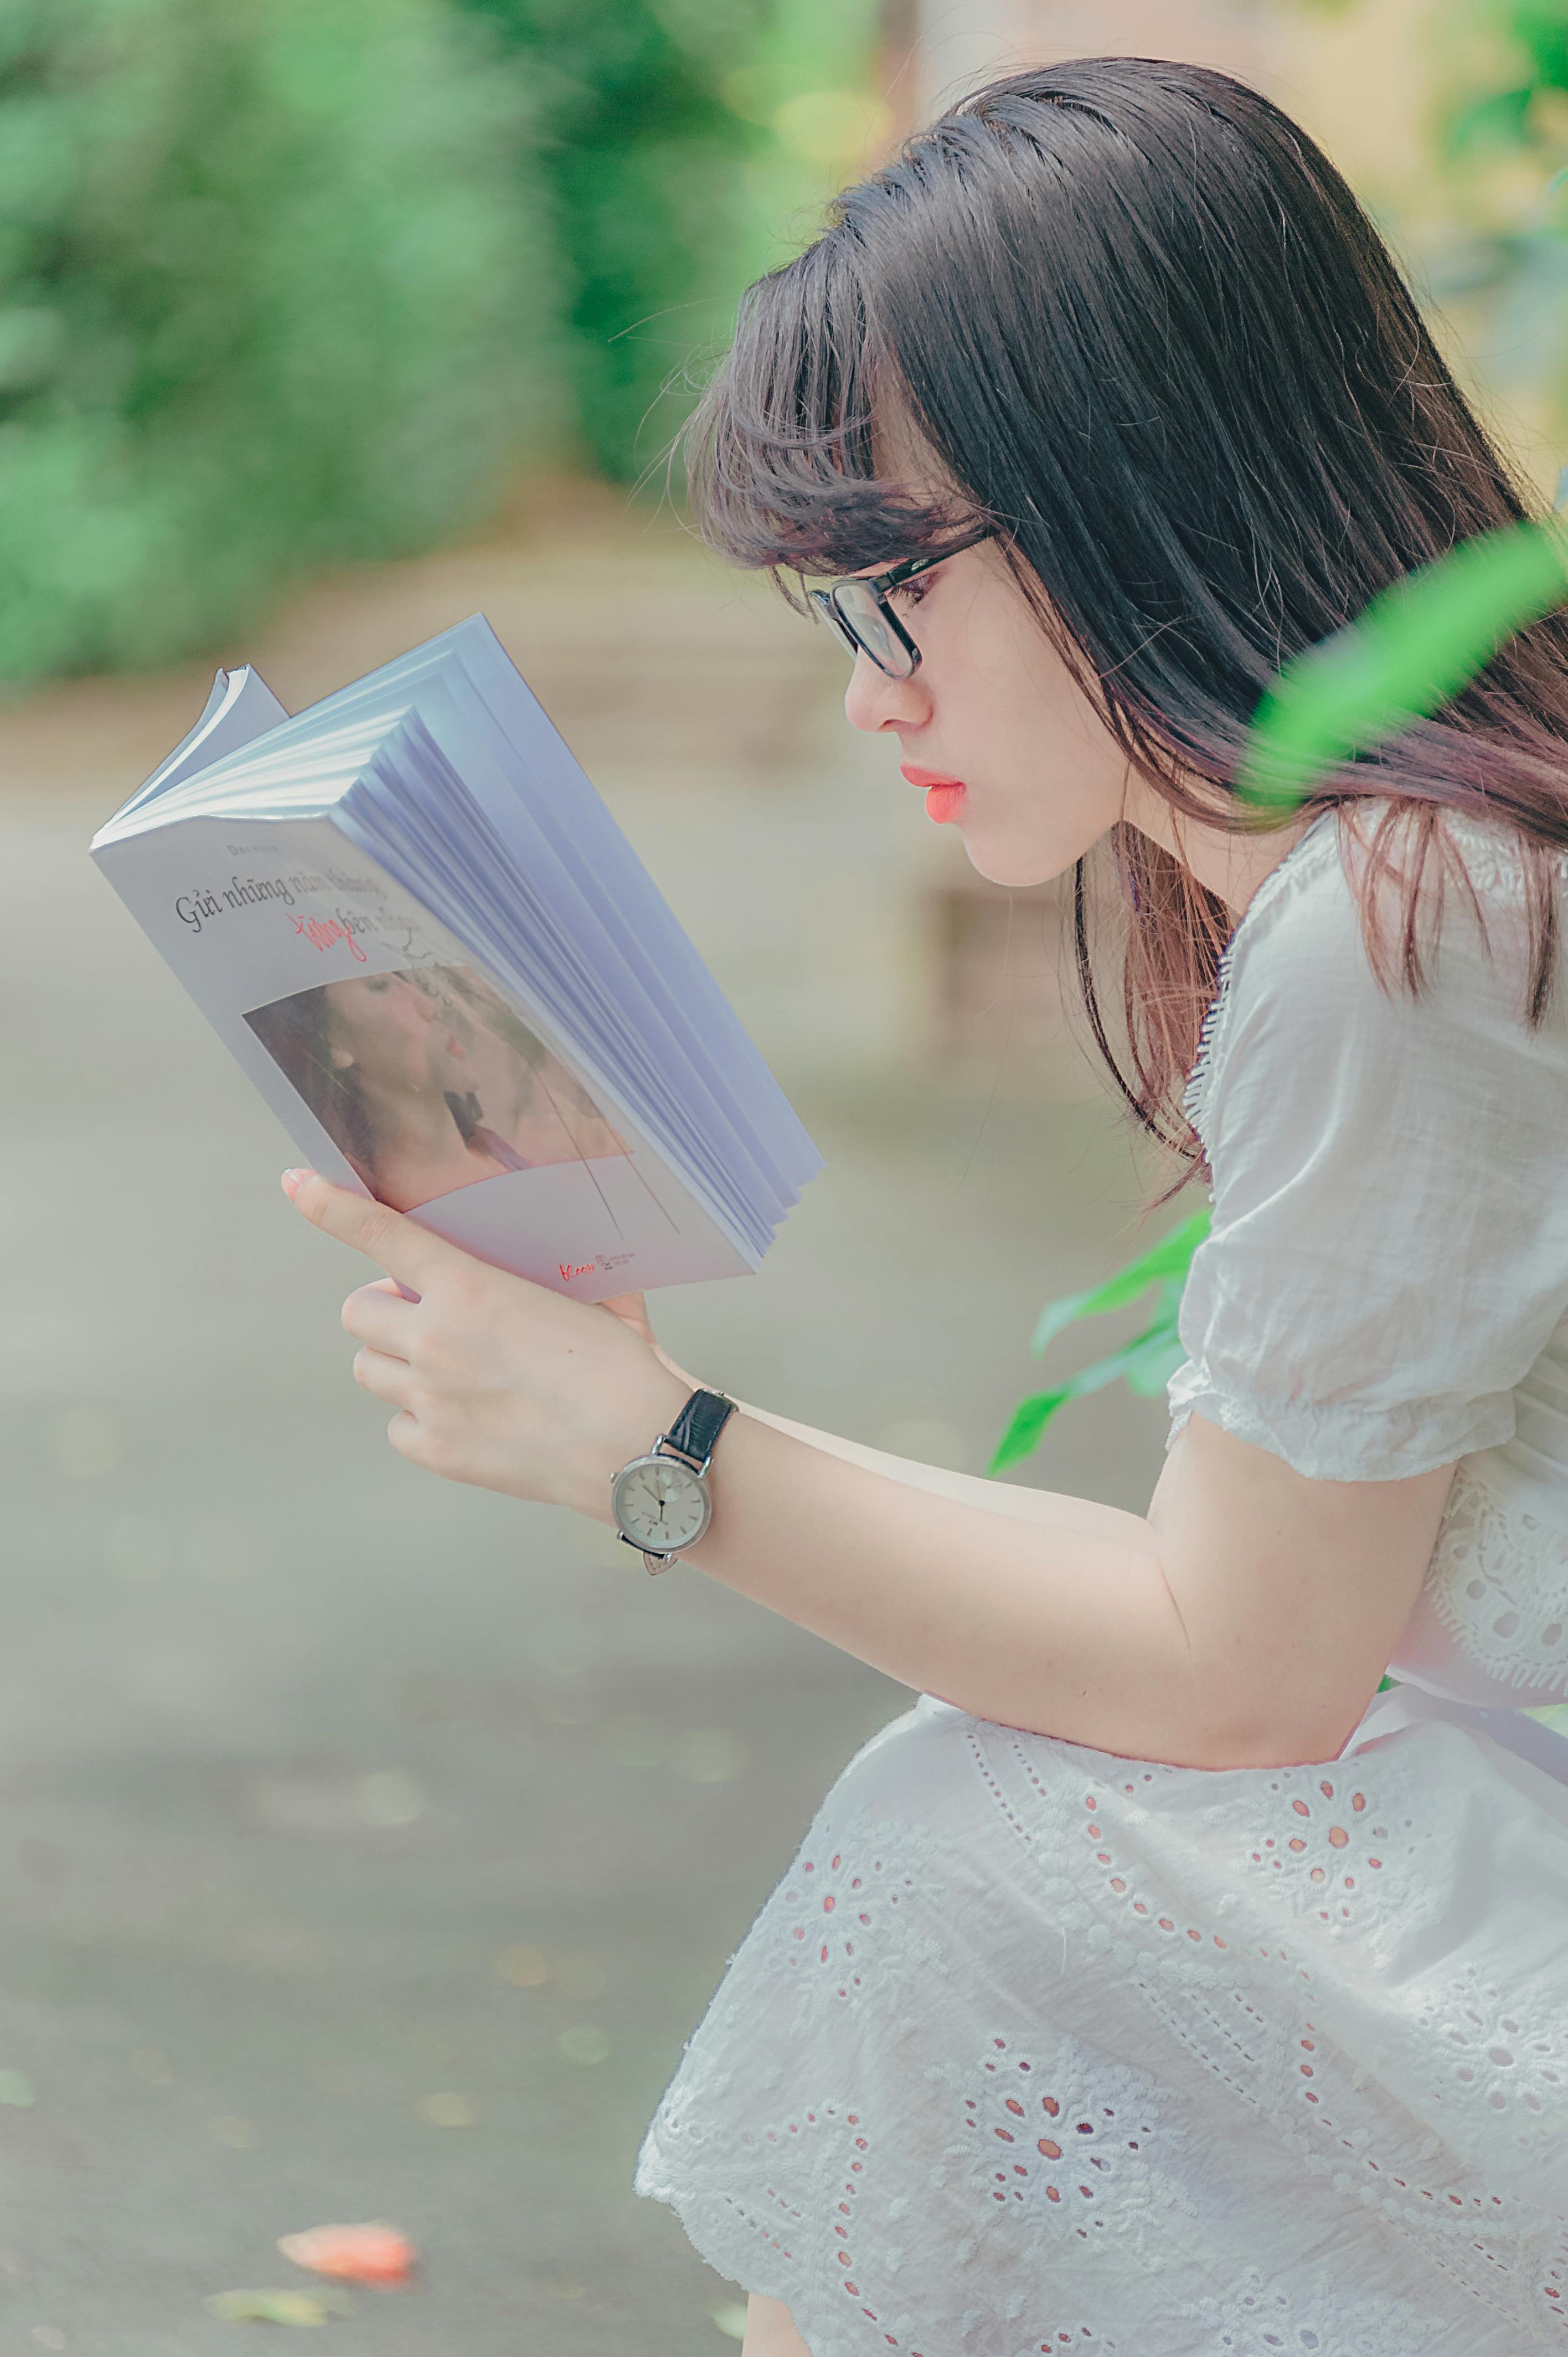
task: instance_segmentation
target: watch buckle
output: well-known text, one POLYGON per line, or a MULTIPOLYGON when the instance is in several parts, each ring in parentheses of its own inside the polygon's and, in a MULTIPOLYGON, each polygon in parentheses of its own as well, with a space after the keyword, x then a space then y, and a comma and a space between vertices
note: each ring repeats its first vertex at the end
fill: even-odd
POLYGON ((700 1478, 703 1476, 711 1461, 712 1453, 700 1458, 679 1448, 671 1442, 668 1434, 661 1434, 650 1453, 654 1455, 667 1455, 683 1463, 700 1478))
POLYGON ((681 1559, 676 1554, 660 1556, 657 1553, 643 1546, 636 1540, 624 1532, 617 1532, 620 1542, 643 1555, 646 1567, 651 1576, 667 1568, 669 1565, 681 1559))

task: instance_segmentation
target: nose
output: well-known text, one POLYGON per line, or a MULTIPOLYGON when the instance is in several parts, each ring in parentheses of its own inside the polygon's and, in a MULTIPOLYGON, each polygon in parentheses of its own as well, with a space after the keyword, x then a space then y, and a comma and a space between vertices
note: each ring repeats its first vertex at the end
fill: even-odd
POLYGON ((889 677, 863 651, 857 653, 844 700, 845 716, 852 726, 871 733, 919 728, 930 718, 931 705, 919 669, 905 680, 889 677))

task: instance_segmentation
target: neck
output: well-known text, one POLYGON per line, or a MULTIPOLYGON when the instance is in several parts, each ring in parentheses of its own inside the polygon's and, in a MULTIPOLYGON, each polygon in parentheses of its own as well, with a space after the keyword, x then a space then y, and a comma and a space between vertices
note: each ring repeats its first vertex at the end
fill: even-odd
POLYGON ((1124 820, 1176 856, 1200 885, 1217 896, 1238 920, 1262 881, 1284 859, 1310 822, 1306 815, 1264 832, 1238 831, 1187 817, 1140 780, 1130 777, 1124 810, 1124 820))

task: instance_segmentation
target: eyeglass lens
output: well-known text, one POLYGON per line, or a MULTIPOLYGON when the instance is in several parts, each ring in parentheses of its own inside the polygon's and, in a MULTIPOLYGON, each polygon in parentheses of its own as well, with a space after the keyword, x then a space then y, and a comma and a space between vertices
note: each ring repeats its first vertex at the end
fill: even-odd
POLYGON ((856 640, 882 670, 895 677, 908 676, 914 667, 909 650, 891 628, 875 592, 864 582, 851 580, 839 584, 831 594, 833 604, 856 640))

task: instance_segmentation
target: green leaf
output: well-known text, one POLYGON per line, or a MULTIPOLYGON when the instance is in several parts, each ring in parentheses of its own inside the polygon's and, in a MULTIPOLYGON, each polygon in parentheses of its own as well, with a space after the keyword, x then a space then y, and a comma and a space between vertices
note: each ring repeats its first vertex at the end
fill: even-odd
POLYGON ((1016 1408, 987 1469, 992 1477, 1030 1453, 1037 1444, 1046 1425, 1062 1405, 1122 1379, 1141 1396, 1157 1394, 1183 1356, 1171 1317, 1163 1315, 1133 1340, 1075 1373, 1058 1388, 1028 1397, 1016 1408))
POLYGON ((1082 1317, 1106 1313, 1128 1305, 1157 1280, 1183 1280, 1192 1257, 1208 1230, 1210 1213, 1203 1210, 1177 1226, 1147 1253, 1128 1265, 1102 1285, 1048 1303, 1042 1310, 1030 1342, 1030 1355, 1039 1355, 1064 1328, 1082 1317))
POLYGON ((1235 791, 1256 806, 1279 812, 1294 806, 1326 772, 1443 707, 1481 670, 1507 638, 1568 599, 1568 543, 1559 526, 1522 523, 1472 539, 1434 563, 1415 571, 1370 603, 1358 621, 1287 665, 1263 697, 1239 769, 1235 791))
POLYGON ((1069 1387, 1034 1395, 1022 1402, 1015 1409, 987 1469, 988 1476, 993 1477, 1033 1451, 1048 1419, 1077 1393, 1069 1387))
POLYGON ((1159 1287, 1153 1317, 1143 1331, 1130 1342, 1079 1372, 1061 1384, 1024 1400, 1015 1411, 987 1470, 992 1477, 1031 1453, 1047 1425, 1062 1405, 1122 1379, 1137 1396, 1156 1396, 1184 1356, 1176 1328, 1180 1303, 1191 1259, 1209 1230, 1210 1213, 1205 1209, 1179 1223, 1154 1246, 1101 1285, 1046 1305, 1031 1340, 1031 1352, 1037 1356, 1069 1324, 1080 1318, 1121 1309, 1154 1286, 1159 1287))
POLYGON ((1155 1397, 1164 1393, 1171 1378, 1187 1356, 1177 1335, 1174 1312, 1170 1318, 1150 1328, 1141 1339, 1143 1346, 1137 1357, 1122 1371, 1129 1390, 1138 1396, 1155 1397))

